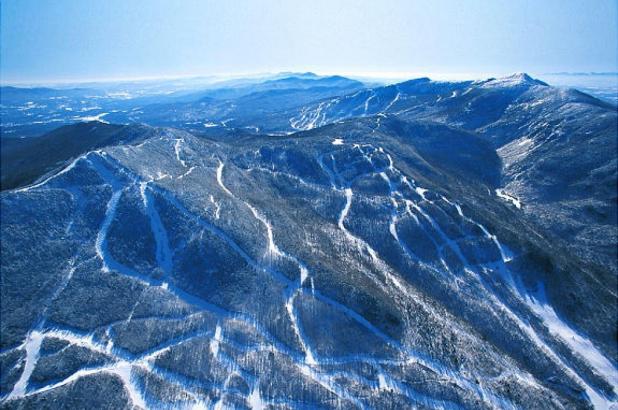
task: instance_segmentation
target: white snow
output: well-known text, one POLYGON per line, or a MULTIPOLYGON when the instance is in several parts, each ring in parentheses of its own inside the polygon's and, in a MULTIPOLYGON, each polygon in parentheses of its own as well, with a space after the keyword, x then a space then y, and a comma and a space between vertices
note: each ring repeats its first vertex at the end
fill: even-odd
POLYGON ((185 143, 184 142, 184 139, 176 139, 174 146, 175 156, 176 154, 177 161, 181 163, 181 165, 185 168, 187 167, 186 162, 182 159, 181 159, 180 155, 182 148, 181 144, 185 143))
POLYGON ((524 138, 519 139, 517 143, 519 147, 520 146, 524 146, 529 144, 534 141, 532 139, 527 137, 522 137, 524 138))
POLYGON ((97 234, 95 245, 96 252, 103 263, 103 272, 109 272, 110 269, 108 263, 106 239, 107 233, 115 215, 117 205, 123 190, 119 190, 114 192, 109 202, 108 202, 104 220, 97 234))
POLYGON ((140 183, 140 191, 145 209, 150 221, 151 230, 155 239, 157 264, 162 268, 167 277, 171 274, 173 267, 172 253, 169 246, 167 231, 161 220, 160 216, 154 204, 154 200, 151 194, 147 189, 147 184, 140 183))
POLYGON ((426 192, 428 192, 428 190, 420 187, 416 187, 415 190, 418 195, 422 197, 423 200, 425 200, 427 199, 425 195, 426 192))
POLYGON ((262 215, 257 211, 257 209, 248 203, 245 202, 247 206, 250 210, 256 219, 257 219, 263 224, 266 229, 268 242, 267 251, 270 256, 279 257, 283 255, 283 254, 279 249, 275 243, 273 235, 272 227, 269 221, 262 215))
POLYGON ((320 102, 315 108, 311 107, 303 107, 298 116, 289 119, 291 127, 298 130, 308 130, 323 125, 326 121, 326 110, 334 104, 340 101, 336 98, 332 100, 320 102))
POLYGON ((386 112, 387 111, 399 100, 401 95, 400 92, 397 92, 397 93, 393 100, 386 106, 382 112, 386 112))
POLYGON ((132 366, 130 363, 122 361, 113 368, 113 372, 119 376, 123 380, 124 387, 128 394, 133 404, 143 409, 147 409, 148 408, 144 399, 141 393, 136 385, 132 381, 132 366))
MULTIPOLYGON (((200 400, 198 400, 190 406, 191 410, 206 410, 210 407, 207 406, 207 404, 200 400)), ((221 410, 223 409, 222 404, 221 405, 218 401, 217 404, 220 404, 220 407, 216 407, 215 405, 215 410, 221 410)))
POLYGON ((11 399, 22 397, 25 395, 28 382, 33 372, 39 357, 41 344, 44 337, 42 333, 36 330, 34 330, 29 333, 25 346, 26 354, 24 369, 20 377, 14 386, 8 398, 11 399))
POLYGON ((346 201, 345 205, 340 214, 338 221, 338 225, 341 230, 347 233, 347 230, 344 225, 344 221, 350 209, 352 200, 353 192, 351 188, 346 188, 344 191, 346 199, 346 201))
POLYGON ((74 168, 79 161, 85 158, 87 154, 77 158, 71 162, 68 166, 64 168, 56 174, 52 175, 40 182, 33 185, 22 188, 15 190, 15 192, 25 192, 39 187, 45 184, 51 180, 60 176, 68 172, 74 168))
POLYGON ((216 178, 219 185, 225 193, 232 197, 234 196, 223 183, 223 173, 224 163, 221 161, 219 161, 219 165, 216 171, 216 178))
POLYGON ((86 122, 97 121, 103 123, 109 124, 110 123, 106 121, 101 118, 103 117, 109 114, 110 113, 104 112, 106 113, 102 113, 92 116, 84 116, 80 117, 80 116, 73 117, 73 120, 86 122))
POLYGON ((215 208, 214 216, 217 221, 220 217, 220 215, 221 207, 219 203, 215 201, 214 196, 211 194, 209 197, 210 202, 212 203, 215 208))
POLYGON ((529 155, 541 146, 542 144, 535 145, 534 140, 527 136, 514 140, 498 148, 497 152, 500 157, 501 158, 506 169, 508 169, 513 165, 522 161, 529 155))
POLYGON ((248 401, 250 406, 252 410, 263 410, 267 408, 267 403, 265 403, 262 399, 260 395, 259 388, 258 386, 255 386, 248 397, 248 401))
POLYGON ((376 96, 374 91, 372 91, 372 93, 370 97, 368 97, 364 104, 364 114, 366 115, 368 111, 369 107, 369 102, 376 96))
POLYGON ((306 267, 301 265, 300 268, 300 283, 302 287, 308 276, 308 271, 306 267))
POLYGON ((378 381, 379 389, 382 390, 386 390, 390 387, 389 386, 383 373, 379 373, 378 376, 378 381))
POLYGON ((481 86, 481 88, 504 87, 514 87, 526 84, 535 85, 535 81, 524 73, 516 73, 500 78, 493 79, 489 81, 484 82, 481 86))
POLYGON ((495 192, 497 196, 513 204, 516 208, 521 209, 522 205, 520 200, 514 196, 506 192, 502 189, 496 189, 495 192))
POLYGON ((559 317, 551 305, 548 304, 544 296, 544 292, 539 292, 541 295, 529 296, 526 299, 527 303, 536 314, 543 319, 551 334, 559 337, 568 344, 571 349, 576 352, 585 359, 587 363, 591 365, 595 371, 607 380, 613 387, 615 392, 618 392, 618 370, 590 340, 573 329, 559 317))
POLYGON ((219 349, 219 345, 221 340, 221 335, 222 331, 219 322, 216 327, 215 333, 213 338, 211 339, 209 347, 211 352, 214 357, 217 357, 219 349))
POLYGON ((187 176, 194 171, 195 168, 196 170, 196 166, 191 166, 187 171, 177 177, 176 179, 181 179, 187 176))

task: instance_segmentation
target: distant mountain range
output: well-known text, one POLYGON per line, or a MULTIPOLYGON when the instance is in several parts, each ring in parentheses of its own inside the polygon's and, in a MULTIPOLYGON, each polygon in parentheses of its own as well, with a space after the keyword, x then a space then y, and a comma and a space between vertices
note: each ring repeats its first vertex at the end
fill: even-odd
POLYGON ((162 94, 133 89, 131 95, 94 89, 51 90, 2 88, 0 356, 0 407, 5 408, 332 408, 345 409, 462 408, 610 408, 618 405, 618 265, 618 128, 618 111, 613 104, 573 89, 556 88, 522 73, 479 81, 443 82, 422 78, 391 85, 371 86, 344 77, 286 73, 274 77, 162 94))
POLYGON ((618 72, 558 72, 554 73, 548 73, 548 75, 559 75, 578 76, 611 76, 618 77, 618 72))

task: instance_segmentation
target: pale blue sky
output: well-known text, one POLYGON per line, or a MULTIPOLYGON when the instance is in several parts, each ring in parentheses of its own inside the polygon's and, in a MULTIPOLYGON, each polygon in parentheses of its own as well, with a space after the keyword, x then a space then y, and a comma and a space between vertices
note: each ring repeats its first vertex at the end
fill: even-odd
POLYGON ((485 73, 493 75, 521 71, 537 74, 559 71, 617 71, 617 0, 430 0, 426 1, 386 0, 226 1, 186 0, 1 0, 1 73, 3 82, 74 80, 244 73, 308 70, 324 73, 485 73))

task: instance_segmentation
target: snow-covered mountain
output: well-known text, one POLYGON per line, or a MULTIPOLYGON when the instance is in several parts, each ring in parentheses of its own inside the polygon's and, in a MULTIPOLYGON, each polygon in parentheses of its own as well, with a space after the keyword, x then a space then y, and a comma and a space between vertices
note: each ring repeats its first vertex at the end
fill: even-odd
MULTIPOLYGON (((607 408, 618 403, 616 257, 616 108, 578 91, 557 89, 520 73, 508 78, 452 83, 418 79, 394 85, 344 91, 358 84, 340 86, 258 90, 229 99, 203 95, 200 102, 177 103, 174 116, 191 115, 203 130, 198 133, 169 127, 91 123, 68 126, 29 141, 11 142, 10 188, 3 176, 1 241, 0 404, 3 408, 183 408, 506 408, 607 408), (229 126, 203 127, 202 123, 232 115, 229 126), (228 110, 219 117, 205 117, 219 110, 228 110)), ((175 109, 169 104, 138 109, 156 125, 175 109)))

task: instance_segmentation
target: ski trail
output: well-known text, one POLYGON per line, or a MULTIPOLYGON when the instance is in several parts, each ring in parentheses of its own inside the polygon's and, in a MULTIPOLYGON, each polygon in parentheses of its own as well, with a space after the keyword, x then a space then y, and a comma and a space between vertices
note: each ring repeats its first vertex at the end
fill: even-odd
MULTIPOLYGON (((396 95, 393 99, 382 111, 382 113, 387 112, 400 98, 400 92, 398 91, 396 95)), ((396 88, 397 90, 397 87, 396 88)))
POLYGON ((119 377, 133 404, 141 407, 145 409, 148 408, 139 387, 133 382, 132 369, 137 367, 147 372, 156 374, 163 377, 169 382, 177 386, 196 401, 199 402, 196 396, 190 390, 187 384, 178 381, 178 378, 174 377, 169 378, 165 375, 171 373, 167 370, 156 368, 149 361, 156 356, 157 352, 152 353, 145 356, 129 357, 124 356, 120 357, 110 349, 94 341, 92 334, 86 335, 79 335, 67 330, 60 330, 52 328, 42 333, 42 337, 48 337, 60 339, 68 342, 70 346, 80 346, 99 353, 111 356, 115 362, 99 367, 80 369, 64 379, 41 387, 34 391, 25 394, 25 396, 30 396, 46 392, 72 383, 83 377, 104 373, 113 374, 119 377))
POLYGON ((31 331, 25 344, 26 354, 26 362, 23 373, 15 385, 11 394, 7 397, 7 401, 41 393, 69 384, 85 376, 97 374, 103 371, 117 374, 123 381, 124 386, 134 404, 146 409, 147 407, 138 389, 130 380, 130 364, 123 361, 112 366, 89 369, 80 369, 67 378, 59 382, 49 385, 47 385, 32 392, 26 393, 26 389, 28 381, 37 363, 40 352, 41 343, 46 336, 58 338, 69 341, 70 345, 76 345, 83 346, 103 354, 104 350, 95 344, 91 340, 75 336, 67 332, 53 331, 42 332, 38 331, 31 331))
POLYGON ((96 252, 103 264, 102 268, 103 272, 109 272, 110 270, 109 256, 107 250, 107 234, 110 226, 115 216, 117 205, 123 191, 119 190, 113 193, 107 205, 104 220, 97 234, 95 245, 96 252))
POLYGON ((19 193, 26 192, 37 188, 42 186, 46 184, 50 181, 68 172, 74 168, 80 160, 82 160, 86 158, 88 154, 85 154, 75 159, 67 166, 55 174, 48 177, 42 181, 35 184, 14 190, 14 192, 19 193))
POLYGON ((174 197, 165 191, 158 192, 173 206, 197 224, 213 234, 222 240, 236 252, 240 256, 244 259, 247 264, 257 271, 264 272, 270 274, 283 284, 287 286, 293 282, 279 272, 261 265, 254 259, 222 230, 192 213, 174 197))
POLYGON ((453 251, 464 266, 468 266, 469 264, 467 260, 463 254, 458 244, 453 240, 447 236, 435 220, 420 207, 420 206, 413 202, 410 202, 410 206, 424 218, 436 232, 442 241, 453 251))
POLYGON ((7 399, 7 400, 11 400, 25 396, 28 383, 40 356, 40 348, 44 337, 42 333, 37 330, 33 330, 28 335, 25 345, 26 355, 24 368, 20 377, 15 384, 7 399))
MULTIPOLYGON (((408 257, 415 262, 421 265, 429 268, 429 266, 416 255, 401 239, 397 231, 397 225, 399 218, 398 210, 399 204, 397 196, 401 196, 401 193, 395 189, 392 182, 385 172, 383 172, 379 175, 388 182, 390 200, 392 205, 391 218, 389 225, 389 232, 408 257)), ((418 219, 416 219, 417 223, 418 219)))
MULTIPOLYGON (((420 221, 413 209, 418 212, 420 208, 414 201, 407 199, 399 192, 396 192, 401 196, 402 200, 405 205, 405 213, 413 218, 415 222, 433 244, 438 254, 440 262, 448 274, 452 272, 445 259, 443 246, 439 244, 433 236, 420 221)), ((420 195, 423 200, 427 200, 425 194, 428 190, 417 186, 412 180, 412 184, 403 173, 394 167, 392 159, 388 154, 389 164, 389 169, 400 176, 400 181, 413 191, 420 195)), ((443 274, 439 269, 423 261, 415 255, 405 243, 401 241, 396 233, 396 225, 392 227, 396 236, 391 229, 391 233, 398 242, 405 254, 413 260, 436 273, 443 274)), ((397 218, 397 209, 393 209, 393 218, 397 218)), ((392 184, 388 183, 390 187, 392 193, 392 184)))
POLYGON ((269 256, 277 258, 285 258, 293 262, 298 266, 300 274, 299 280, 295 287, 290 287, 289 294, 285 303, 286 310, 290 318, 293 330, 298 340, 305 355, 305 362, 311 365, 315 365, 316 361, 307 340, 303 333, 299 324, 298 314, 294 305, 294 301, 299 292, 302 292, 302 286, 309 275, 306 266, 295 257, 286 253, 279 249, 274 240, 271 223, 254 207, 246 201, 243 201, 251 211, 255 218, 259 220, 264 226, 267 232, 268 243, 267 250, 269 256))
POLYGON ((161 221, 159 213, 156 208, 153 197, 148 188, 148 182, 140 182, 140 192, 143 204, 150 221, 151 230, 155 239, 156 249, 156 257, 157 263, 168 279, 173 269, 173 263, 172 254, 169 245, 169 241, 166 229, 161 221))
POLYGON ((316 158, 317 161, 320 166, 321 169, 325 172, 329 179, 329 183, 330 183, 332 188, 336 190, 338 190, 338 186, 336 181, 336 177, 332 170, 325 165, 323 161, 323 157, 324 153, 316 158))
POLYGON ((215 332, 214 336, 211 340, 209 345, 210 351, 213 356, 213 357, 217 357, 219 350, 219 346, 221 341, 222 335, 222 331, 221 327, 219 323, 217 323, 215 332))
POLYGON ((338 386, 328 375, 324 375, 318 372, 311 367, 306 365, 301 365, 299 368, 302 374, 313 380, 326 390, 335 395, 354 404, 358 409, 364 410, 367 408, 361 400, 348 393, 346 390, 338 386))
POLYGON ((184 139, 180 138, 175 140, 174 149, 177 161, 180 162, 183 168, 187 168, 186 162, 180 157, 180 153, 182 148, 181 145, 185 142, 184 139))
POLYGON ((311 364, 316 364, 312 351, 300 327, 299 322, 298 315, 294 306, 294 300, 299 292, 302 292, 302 287, 308 276, 308 270, 304 264, 295 257, 283 251, 277 246, 270 221, 248 202, 237 197, 225 186, 222 179, 223 164, 221 161, 217 171, 217 179, 219 184, 231 197, 239 200, 245 204, 252 214, 265 228, 268 241, 265 252, 269 259, 276 258, 284 258, 293 262, 298 266, 300 274, 299 280, 295 285, 288 281, 284 282, 287 284, 288 290, 284 290, 284 296, 286 296, 285 306, 291 321, 293 330, 305 354, 306 363, 311 364))
POLYGON ((62 387, 71 384, 84 377, 105 373, 113 374, 120 378, 124 388, 127 393, 132 404, 142 409, 148 409, 146 402, 137 386, 132 379, 132 365, 125 361, 121 361, 113 365, 93 368, 81 369, 77 371, 70 376, 63 380, 50 385, 45 386, 25 395, 24 397, 36 395, 62 387))
MULTIPOLYGON (((459 385, 463 386, 467 389, 477 393, 480 398, 484 401, 488 400, 492 403, 498 403, 503 401, 499 398, 484 391, 478 386, 466 379, 452 372, 442 365, 419 355, 387 336, 364 318, 345 306, 338 303, 330 299, 322 298, 320 293, 316 292, 316 298, 333 307, 345 313, 366 328, 372 333, 389 344, 402 351, 409 359, 413 359, 436 372, 445 376, 459 385)), ((350 187, 342 188, 346 197, 346 203, 343 208, 338 219, 338 225, 340 229, 349 232, 346 236, 358 246, 367 250, 371 257, 371 259, 378 269, 384 274, 386 279, 390 282, 402 293, 407 295, 409 292, 401 282, 391 273, 386 265, 378 256, 371 246, 361 239, 354 236, 345 228, 345 219, 349 211, 353 195, 350 187)), ((334 179, 337 175, 335 161, 332 157, 333 162, 334 172, 325 171, 331 178, 331 186, 338 191, 337 185, 334 179)), ((388 289, 383 288, 381 284, 373 278, 377 285, 381 287, 388 293, 388 289)), ((324 168, 323 160, 318 162, 324 168)), ((389 168, 395 170, 391 162, 389 168)))
POLYGON ((178 179, 176 180, 182 179, 187 176, 193 172, 193 170, 197 168, 196 166, 191 166, 187 171, 175 178, 178 179))
MULTIPOLYGON (((343 208, 340 213, 338 220, 338 227, 344 234, 348 240, 357 246, 360 250, 364 250, 368 253, 373 264, 384 276, 386 280, 390 282, 403 294, 407 294, 408 291, 398 278, 390 272, 390 270, 386 265, 379 257, 376 252, 367 242, 351 233, 345 226, 345 220, 350 210, 353 197, 353 190, 347 185, 343 190, 346 200, 343 208)), ((339 175, 336 169, 336 161, 332 157, 334 170, 332 174, 335 175, 339 175)), ((376 278, 372 278, 381 288, 382 286, 376 278)), ((335 186, 335 181, 331 181, 332 185, 335 186)))
POLYGON ((89 158, 89 162, 92 167, 112 190, 112 195, 107 205, 105 212, 105 216, 97 233, 97 237, 95 243, 95 248, 96 252, 103 264, 102 272, 109 272, 111 265, 115 265, 115 263, 109 254, 107 248, 107 235, 110 226, 116 215, 116 209, 121 196, 125 189, 120 182, 114 176, 100 161, 104 160, 103 156, 89 158))
POLYGON ((342 210, 338 219, 338 226, 349 238, 353 237, 345 227, 344 222, 350 209, 353 195, 352 188, 345 188, 344 191, 346 202, 342 210))
POLYGON ((369 103, 376 95, 374 91, 372 89, 372 94, 367 98, 364 104, 364 115, 368 115, 367 114, 369 107, 369 103))
POLYGON ((219 185, 223 191, 227 194, 232 197, 234 197, 234 196, 224 184, 223 181, 223 175, 224 163, 220 160, 219 159, 219 164, 216 171, 216 178, 219 185))
POLYGON ((225 408, 223 402, 228 393, 224 391, 228 389, 231 379, 234 375, 238 375, 236 371, 230 371, 227 376, 224 382, 223 387, 223 391, 220 396, 218 400, 215 404, 213 408, 213 410, 224 410, 225 408))
POLYGON ((605 357, 601 351, 595 347, 591 340, 583 336, 572 328, 558 316, 554 309, 548 302, 543 287, 534 295, 525 295, 526 302, 530 307, 543 321, 552 335, 560 338, 570 347, 572 351, 578 353, 594 370, 611 384, 615 393, 618 389, 618 371, 611 361, 605 357))
POLYGON ((513 204, 517 209, 521 209, 522 208, 522 204, 520 200, 514 196, 508 193, 503 189, 496 189, 495 192, 498 197, 508 202, 513 204))
POLYGON ((492 296, 493 302, 504 308, 504 313, 516 323, 520 329, 524 331, 528 335, 529 339, 549 357, 570 377, 575 380, 578 384, 584 388, 588 396, 594 407, 598 409, 609 408, 611 402, 594 388, 587 383, 567 362, 562 359, 560 355, 553 350, 536 332, 529 324, 525 322, 507 306, 496 298, 492 296))
MULTIPOLYGON (((68 377, 62 380, 52 384, 44 386, 34 391, 28 393, 25 397, 32 396, 47 392, 70 384, 84 377, 95 375, 105 372, 108 373, 113 373, 114 371, 113 366, 104 366, 100 367, 85 369, 81 369, 72 374, 68 377)), ((124 385, 124 379, 123 381, 123 387, 124 385)))
POLYGON ((124 387, 128 394, 132 403, 137 406, 143 409, 147 409, 148 407, 138 387, 134 384, 132 374, 132 365, 126 362, 121 362, 113 367, 111 370, 114 373, 122 380, 124 387))
POLYGON ((300 344, 302 349, 305 354, 305 363, 308 365, 317 365, 317 362, 311 349, 298 323, 298 314, 295 309, 294 302, 296 295, 300 292, 300 288, 294 291, 290 297, 286 302, 285 306, 289 316, 292 323, 293 330, 300 344))
POLYGON ((269 256, 273 256, 276 258, 284 256, 284 255, 275 243, 274 240, 271 223, 262 215, 258 212, 256 208, 251 205, 247 202, 243 201, 250 210, 255 218, 259 220, 264 226, 266 230, 267 234, 268 243, 266 252, 269 253, 269 256))
POLYGON ((215 201, 214 196, 211 194, 209 197, 210 202, 212 203, 215 208, 214 217, 217 221, 220 217, 220 215, 221 207, 219 203, 215 201))
POLYGON ((299 130, 309 130, 319 126, 323 125, 327 122, 326 120, 327 110, 334 104, 339 103, 339 97, 331 100, 321 102, 314 108, 306 106, 302 108, 298 116, 289 119, 290 126, 294 129, 299 130))

